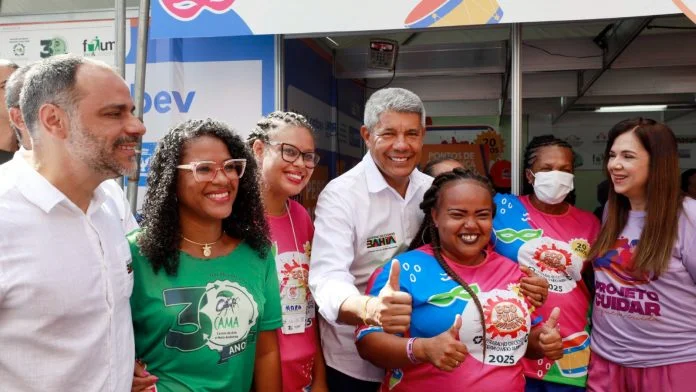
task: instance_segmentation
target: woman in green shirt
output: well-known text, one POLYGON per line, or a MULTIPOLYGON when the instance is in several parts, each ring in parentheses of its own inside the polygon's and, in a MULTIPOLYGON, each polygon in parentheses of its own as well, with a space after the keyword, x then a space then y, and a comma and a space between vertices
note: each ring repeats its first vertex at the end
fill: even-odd
POLYGON ((256 162, 240 138, 225 124, 210 120, 189 120, 173 128, 161 141, 152 159, 143 211, 142 229, 128 236, 133 256, 134 286, 131 302, 137 355, 148 368, 139 378, 137 366, 133 390, 170 391, 249 391, 253 386, 258 391, 281 391, 281 375, 278 344, 275 330, 281 326, 281 317, 278 282, 273 256, 269 250, 268 232, 258 186, 256 162))

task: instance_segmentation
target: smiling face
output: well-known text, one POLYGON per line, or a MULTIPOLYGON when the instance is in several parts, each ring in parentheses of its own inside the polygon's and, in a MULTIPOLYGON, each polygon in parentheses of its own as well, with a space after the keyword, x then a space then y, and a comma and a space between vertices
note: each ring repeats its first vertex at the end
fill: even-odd
POLYGON ((493 212, 493 201, 489 190, 475 180, 460 180, 446 185, 441 189, 436 207, 430 212, 439 234, 442 253, 449 258, 465 265, 475 265, 482 261, 484 256, 482 252, 486 247, 489 241, 492 228, 493 212))
POLYGON ((132 113, 134 105, 124 80, 111 70, 107 68, 90 64, 84 64, 78 68, 76 76, 76 89, 80 99, 72 113, 69 113, 71 129, 66 145, 72 156, 76 157, 92 171, 107 179, 132 173, 136 167, 135 149, 140 136, 145 133, 144 124, 132 113))
MULTIPOLYGON (((283 199, 299 194, 306 186, 315 168, 308 168, 303 156, 299 156, 294 162, 288 162, 283 159, 283 150, 294 147, 303 153, 315 152, 314 138, 309 130, 303 127, 288 126, 271 133, 269 139, 272 144, 264 143, 258 139, 254 144, 254 153, 261 167, 261 173, 264 185, 271 194, 283 199)), ((284 156, 289 157, 292 151, 288 151, 284 156)))
MULTIPOLYGON (((212 182, 196 182, 192 171, 185 169, 179 169, 177 175, 177 197, 179 201, 179 211, 181 220, 191 219, 200 221, 224 219, 232 213, 232 208, 237 192, 240 179, 231 179, 221 170, 217 171, 212 182)), ((214 136, 201 136, 184 143, 180 165, 184 165, 192 162, 209 161, 215 162, 218 167, 227 160, 233 158, 224 142, 214 136)))
POLYGON ((650 155, 633 131, 629 131, 622 134, 615 139, 611 147, 607 164, 607 169, 610 175, 616 193, 626 196, 633 205, 643 205, 645 201, 650 162, 650 155))
POLYGON ((375 163, 389 185, 398 191, 405 191, 405 187, 408 183, 408 178, 420 160, 421 152, 423 144, 424 130, 421 125, 420 115, 416 113, 405 113, 388 111, 382 113, 376 126, 370 132, 363 125, 361 132, 363 138, 375 163))

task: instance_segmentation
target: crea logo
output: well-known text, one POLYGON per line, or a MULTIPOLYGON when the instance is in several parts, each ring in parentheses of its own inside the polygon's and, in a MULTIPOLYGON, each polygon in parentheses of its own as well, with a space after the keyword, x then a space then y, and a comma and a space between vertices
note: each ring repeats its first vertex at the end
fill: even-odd
POLYGON ((221 14, 230 10, 235 0, 159 0, 160 5, 174 18, 183 21, 189 21, 198 17, 204 9, 216 14, 221 14))

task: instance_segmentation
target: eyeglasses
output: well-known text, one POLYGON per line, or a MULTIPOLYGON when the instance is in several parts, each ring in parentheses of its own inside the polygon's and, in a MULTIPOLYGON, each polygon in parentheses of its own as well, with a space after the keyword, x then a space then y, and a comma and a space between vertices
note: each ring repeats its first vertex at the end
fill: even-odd
POLYGON ((218 171, 222 170, 226 177, 231 180, 239 180, 244 174, 247 161, 246 159, 230 159, 223 162, 222 165, 217 165, 217 163, 212 161, 207 161, 191 162, 187 164, 178 165, 177 168, 192 171, 194 178, 197 182, 212 182, 217 175, 218 171))
POLYGON ((281 157, 285 162, 292 163, 296 162, 301 155, 306 168, 314 168, 319 161, 320 157, 318 153, 314 152, 302 152, 300 149, 293 145, 288 143, 283 143, 275 141, 269 141, 265 143, 274 146, 280 146, 281 153, 281 157))

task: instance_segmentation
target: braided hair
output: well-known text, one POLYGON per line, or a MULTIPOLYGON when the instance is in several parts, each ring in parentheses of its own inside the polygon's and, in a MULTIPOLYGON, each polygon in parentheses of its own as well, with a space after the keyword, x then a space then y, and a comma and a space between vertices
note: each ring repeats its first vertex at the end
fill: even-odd
POLYGON ((424 214, 424 219, 414 239, 409 246, 410 251, 426 244, 431 244, 435 258, 446 273, 455 281, 471 296, 478 310, 483 334, 482 344, 483 348, 483 357, 485 362, 487 343, 485 317, 483 307, 477 295, 465 281, 459 277, 445 261, 442 257, 439 234, 432 218, 431 211, 437 207, 441 194, 441 190, 446 184, 458 181, 473 181, 487 190, 488 190, 491 196, 492 212, 494 217, 496 209, 493 199, 496 192, 489 179, 470 170, 461 168, 456 168, 451 171, 440 174, 434 180, 430 188, 425 192, 423 202, 419 205, 424 214))
MULTIPOLYGON (((541 148, 551 146, 556 146, 569 149, 571 151, 573 158, 573 165, 576 159, 576 155, 571 145, 566 141, 549 134, 534 137, 528 144, 525 150, 524 157, 524 166, 522 174, 522 178, 527 179, 525 174, 528 169, 530 170, 538 157, 541 148)), ((526 179, 523 184, 522 195, 533 194, 533 186, 526 179)), ((572 204, 574 204, 575 194, 574 189, 565 199, 572 204)))
POLYGON ((275 111, 259 120, 254 128, 250 133, 247 139, 247 144, 251 147, 256 140, 269 143, 271 134, 280 130, 287 126, 291 126, 305 128, 314 136, 314 129, 305 116, 292 112, 275 111))
POLYGON ((148 259, 156 273, 163 268, 168 275, 176 275, 179 264, 179 245, 181 238, 177 192, 177 167, 181 162, 182 152, 186 142, 205 136, 210 136, 221 140, 227 147, 231 156, 235 158, 243 158, 247 160, 245 174, 240 180, 231 215, 222 220, 222 230, 229 236, 242 240, 264 259, 270 246, 268 227, 265 220, 257 177, 257 164, 249 149, 237 134, 225 123, 209 119, 205 120, 188 120, 172 128, 161 140, 151 160, 150 173, 148 177, 148 187, 142 211, 143 221, 141 234, 138 239, 141 254, 148 259))

